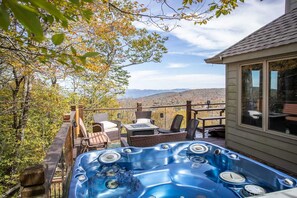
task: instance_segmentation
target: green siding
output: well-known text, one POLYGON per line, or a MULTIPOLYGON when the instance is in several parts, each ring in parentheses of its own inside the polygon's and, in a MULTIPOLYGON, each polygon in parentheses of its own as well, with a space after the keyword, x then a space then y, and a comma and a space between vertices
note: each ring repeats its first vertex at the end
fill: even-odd
POLYGON ((239 119, 238 111, 239 97, 238 92, 240 89, 239 77, 238 75, 240 67, 240 63, 233 63, 226 66, 226 135, 226 146, 231 149, 253 156, 266 162, 272 165, 276 166, 293 173, 297 174, 297 136, 295 139, 276 132, 272 132, 270 133, 262 131, 262 129, 255 129, 247 127, 241 126, 238 123, 238 117, 239 119))

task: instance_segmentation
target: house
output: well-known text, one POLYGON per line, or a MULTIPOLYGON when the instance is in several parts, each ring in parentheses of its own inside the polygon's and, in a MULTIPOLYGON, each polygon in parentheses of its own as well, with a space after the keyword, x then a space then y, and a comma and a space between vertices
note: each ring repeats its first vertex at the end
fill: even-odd
POLYGON ((271 22, 222 52, 204 61, 208 63, 219 64, 226 64, 226 146, 230 148, 246 154, 251 155, 268 163, 297 174, 297 0, 286 0, 286 13, 282 16, 271 22))

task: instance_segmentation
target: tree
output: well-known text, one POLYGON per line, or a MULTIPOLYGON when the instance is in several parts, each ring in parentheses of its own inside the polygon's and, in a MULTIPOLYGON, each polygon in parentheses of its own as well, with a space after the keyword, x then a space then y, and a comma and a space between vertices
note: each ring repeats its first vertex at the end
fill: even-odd
MULTIPOLYGON (((47 147, 52 140, 61 122, 62 114, 69 111, 66 104, 70 104, 69 100, 74 99, 73 103, 82 102, 93 106, 110 105, 116 105, 115 95, 122 92, 127 84, 128 73, 123 68, 128 65, 138 64, 151 61, 159 61, 166 49, 163 45, 166 39, 157 34, 134 28, 132 21, 138 17, 122 16, 118 13, 111 14, 107 5, 96 0, 96 7, 85 5, 85 9, 93 13, 88 22, 84 18, 85 13, 74 11, 75 20, 68 20, 68 25, 66 29, 59 23, 50 23, 41 16, 40 21, 44 21, 43 30, 44 39, 37 42, 33 35, 28 34, 29 30, 20 23, 16 18, 12 18, 8 31, 0 31, 0 55, 1 59, 0 70, 1 77, 0 84, 1 101, 0 105, 1 113, 0 117, 1 131, 1 145, 0 149, 1 157, 0 170, 1 186, 8 187, 16 182, 19 171, 27 165, 33 164, 42 160, 47 147), (79 83, 75 85, 75 93, 70 90, 65 90, 71 80, 79 83), (64 80, 64 86, 58 85, 64 80)), ((136 5, 127 1, 121 1, 117 4, 125 10, 127 6, 133 9, 136 5)), ((64 8, 69 12, 74 10, 75 6, 64 8)), ((62 9, 65 4, 55 1, 62 9)), ((9 16, 14 16, 12 11, 9 16)))

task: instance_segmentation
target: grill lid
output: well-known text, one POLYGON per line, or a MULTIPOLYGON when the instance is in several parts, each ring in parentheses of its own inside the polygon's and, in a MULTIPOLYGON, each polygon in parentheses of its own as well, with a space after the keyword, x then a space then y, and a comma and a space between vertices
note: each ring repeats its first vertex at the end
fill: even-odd
POLYGON ((219 175, 221 179, 228 182, 237 184, 245 182, 246 178, 245 180, 245 177, 237 173, 229 171, 225 171, 225 172, 220 173, 220 175, 219 175))

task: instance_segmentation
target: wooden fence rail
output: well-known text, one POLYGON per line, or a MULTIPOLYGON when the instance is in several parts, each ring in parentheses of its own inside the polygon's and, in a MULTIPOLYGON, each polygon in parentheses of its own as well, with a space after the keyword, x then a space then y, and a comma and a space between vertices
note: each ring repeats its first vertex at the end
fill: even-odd
POLYGON ((188 122, 192 117, 193 111, 193 107, 210 108, 210 107, 219 106, 223 106, 226 104, 224 103, 212 103, 209 100, 204 103, 200 103, 194 104, 193 105, 191 101, 187 101, 186 104, 174 105, 151 106, 143 106, 142 103, 137 103, 135 107, 130 107, 110 108, 85 108, 81 105, 79 109, 79 114, 82 119, 84 119, 84 115, 87 113, 96 112, 101 112, 126 111, 139 111, 157 109, 164 109, 165 113, 163 114, 165 123, 165 129, 166 127, 166 110, 169 108, 184 108, 186 112, 186 120, 185 124, 189 123, 188 122))

